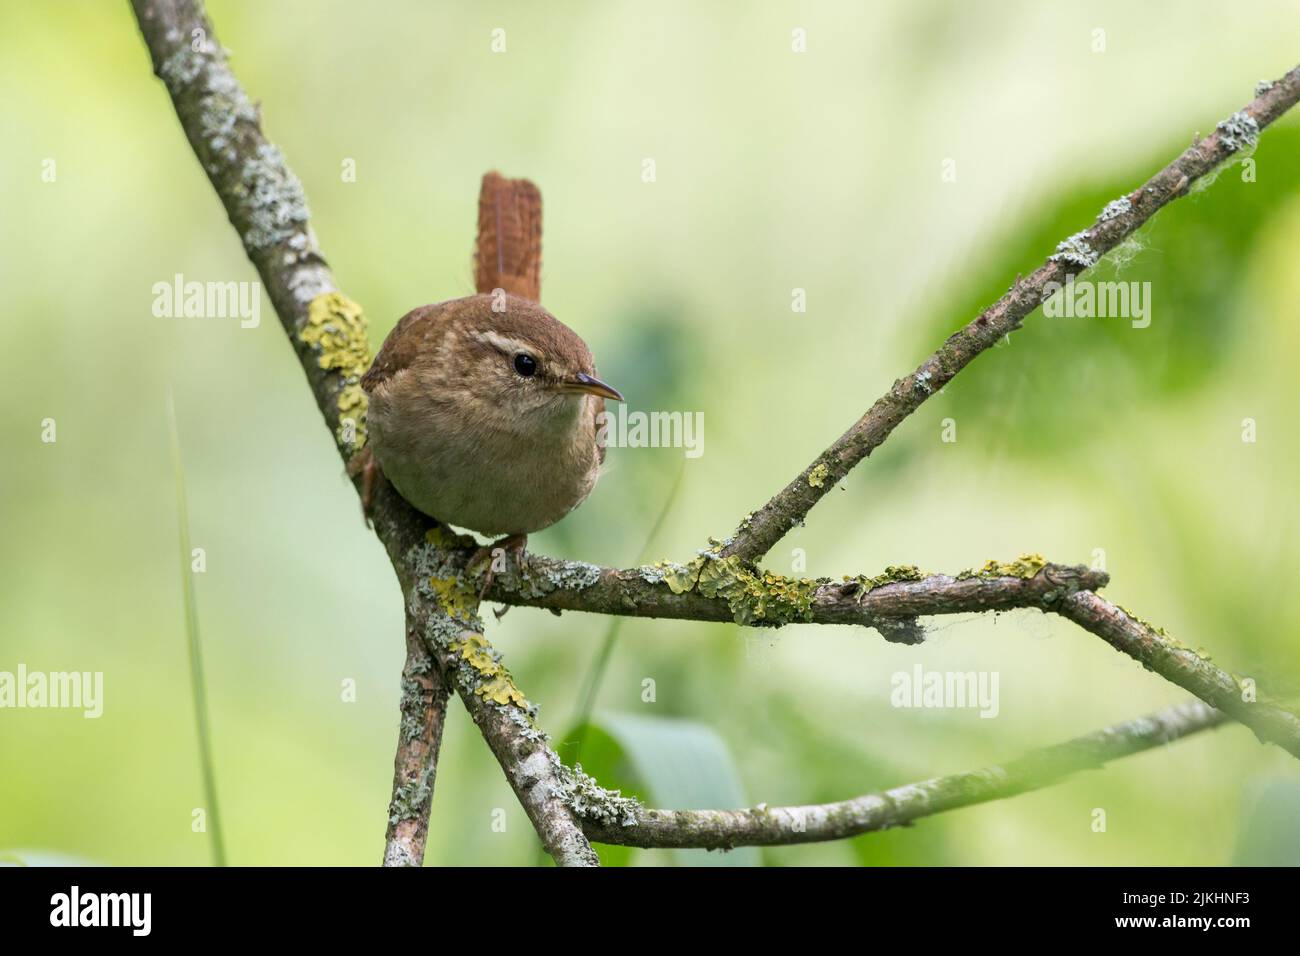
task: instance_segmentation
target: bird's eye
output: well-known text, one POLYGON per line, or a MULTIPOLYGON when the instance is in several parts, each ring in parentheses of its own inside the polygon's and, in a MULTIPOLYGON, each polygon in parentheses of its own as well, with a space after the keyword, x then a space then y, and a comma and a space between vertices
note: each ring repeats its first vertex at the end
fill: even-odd
POLYGON ((537 362, 532 356, 521 352, 514 355, 513 364, 515 370, 520 376, 527 377, 533 376, 537 370, 537 362))

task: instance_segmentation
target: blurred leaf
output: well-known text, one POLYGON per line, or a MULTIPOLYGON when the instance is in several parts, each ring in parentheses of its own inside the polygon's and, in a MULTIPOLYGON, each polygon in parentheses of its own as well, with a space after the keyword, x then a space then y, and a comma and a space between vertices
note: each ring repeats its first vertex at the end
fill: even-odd
MULTIPOLYGON (((1079 281, 1150 282, 1150 326, 1135 329, 1128 318, 1045 317, 1037 311, 1024 327, 944 390, 967 416, 978 416, 982 444, 994 458, 1001 450, 1022 454, 1045 453, 1108 433, 1108 424, 1123 420, 1135 405, 1204 386, 1248 332, 1238 316, 1252 247, 1277 213, 1277 193, 1256 182, 1243 182, 1240 159, 1223 166, 1214 181, 1164 208, 1136 234, 1136 250, 1126 263, 1116 250, 1079 281)), ((1130 173, 1102 186, 1080 185, 1067 195, 1044 202, 1045 214, 1027 222, 1014 215, 978 262, 958 263, 952 290, 923 327, 926 351, 999 298, 1016 277, 1038 267, 1061 239, 1091 225, 1106 202, 1133 191, 1174 151, 1167 147, 1136 163, 1130 173)), ((1253 158, 1262 176, 1290 182, 1300 178, 1300 129, 1279 128, 1266 131, 1253 158)))
POLYGON ((1273 779, 1258 787, 1254 798, 1244 812, 1239 840, 1233 863, 1240 866, 1300 866, 1300 779, 1273 779))
MULTIPOLYGON (((735 764, 725 743, 712 728, 689 720, 604 713, 585 728, 577 728, 565 737, 573 738, 582 729, 585 742, 583 768, 603 786, 636 797, 647 805, 662 809, 736 809, 747 805, 735 764)), ((753 866, 761 864, 760 852, 754 847, 742 847, 725 853, 702 850, 663 850, 676 865, 709 866, 753 866)), ((627 865, 634 851, 627 847, 598 846, 603 865, 627 865)))

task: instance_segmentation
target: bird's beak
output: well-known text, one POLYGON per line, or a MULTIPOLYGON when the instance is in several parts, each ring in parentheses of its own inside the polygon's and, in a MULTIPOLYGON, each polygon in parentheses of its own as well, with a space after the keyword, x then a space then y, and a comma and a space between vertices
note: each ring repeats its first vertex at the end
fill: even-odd
POLYGON ((559 387, 561 391, 585 393, 617 401, 624 401, 623 396, 618 390, 596 378, 579 372, 573 379, 562 382, 559 387))

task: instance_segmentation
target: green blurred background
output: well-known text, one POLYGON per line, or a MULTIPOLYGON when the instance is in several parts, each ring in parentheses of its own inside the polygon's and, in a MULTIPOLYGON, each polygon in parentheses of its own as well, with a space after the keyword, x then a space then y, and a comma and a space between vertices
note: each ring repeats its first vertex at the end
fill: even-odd
MULTIPOLYGON (((683 559, 781 487, 902 374, 1054 247, 1251 97, 1254 85, 1295 65, 1300 15, 1294 3, 1144 5, 944 2, 701 4, 455 4, 216 0, 208 8, 234 67, 306 189, 318 238, 343 287, 369 311, 374 346, 408 308, 469 293, 478 178, 490 168, 536 180, 546 200, 543 302, 590 342, 603 374, 638 408, 703 411, 706 454, 691 461, 651 556, 683 559), (492 29, 505 28, 507 52, 490 52, 492 29), (807 313, 791 312, 792 289, 806 289, 807 313), (807 53, 790 51, 795 27, 807 30, 807 53)), ((237 864, 376 864, 381 857, 403 657, 401 598, 267 302, 260 328, 151 315, 155 281, 256 279, 186 143, 124 2, 0 3, 0 279, 5 287, 0 669, 104 671, 105 713, 0 710, 0 846, 116 864, 206 864, 210 848, 190 822, 202 798, 187 668, 164 394, 175 389, 194 544, 208 553, 196 582, 228 856, 237 864), (53 417, 58 442, 41 443, 41 420, 53 417)), ((1254 183, 1237 166, 1158 216, 1120 277, 1153 283, 1152 324, 1035 317, 918 412, 768 557, 774 570, 838 576, 905 562, 945 572, 1033 550, 1065 563, 1106 559, 1112 597, 1277 694, 1297 692, 1297 375, 1300 213, 1300 117, 1291 115, 1261 138, 1254 183), (940 442, 942 419, 956 419, 958 442, 940 442), (1258 442, 1241 441, 1245 417, 1257 420, 1258 442)), ((816 803, 986 764, 1181 700, 1187 695, 1065 622, 1030 612, 942 619, 923 648, 894 647, 866 629, 791 627, 779 633, 683 622, 626 621, 596 703, 613 728, 684 718, 734 764, 741 803, 816 803), (890 708, 890 675, 918 663, 936 669, 1000 672, 1001 715, 890 708)), ((907 830, 736 857, 771 864, 1208 864, 1300 861, 1294 834, 1300 767, 1231 726, 1026 796, 928 819, 907 830), (1106 809, 1107 832, 1092 832, 1092 809, 1106 809)), ((433 805, 427 863, 533 864, 537 840, 474 727, 453 701, 433 805)), ((603 482, 582 509, 529 542, 539 552, 620 565, 634 561, 684 462, 681 449, 613 449, 603 482)), ((607 621, 517 608, 488 633, 561 742, 607 621)), ((681 861, 663 853, 614 855, 635 865, 681 861)))

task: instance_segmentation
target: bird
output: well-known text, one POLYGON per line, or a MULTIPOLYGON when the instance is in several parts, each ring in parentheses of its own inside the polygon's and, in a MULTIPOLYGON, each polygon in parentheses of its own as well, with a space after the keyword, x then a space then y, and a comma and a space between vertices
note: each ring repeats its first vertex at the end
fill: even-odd
POLYGON ((368 444, 385 477, 410 504, 432 518, 486 535, 524 536, 556 523, 586 498, 597 481, 606 452, 597 434, 606 399, 622 401, 621 393, 598 378, 589 347, 578 335, 536 303, 514 296, 476 295, 411 310, 395 325, 360 384, 368 395, 368 444))
MULTIPOLYGON (((435 520, 490 537, 506 536, 495 544, 521 557, 528 535, 555 524, 585 500, 598 480, 606 454, 600 433, 606 400, 623 401, 622 393, 599 378, 590 349, 579 335, 536 302, 540 256, 540 199, 531 183, 490 174, 484 178, 476 265, 478 294, 413 309, 396 322, 360 383, 368 397, 367 446, 373 463, 406 501, 435 520)), ((487 592, 495 562, 482 589, 487 592)))

